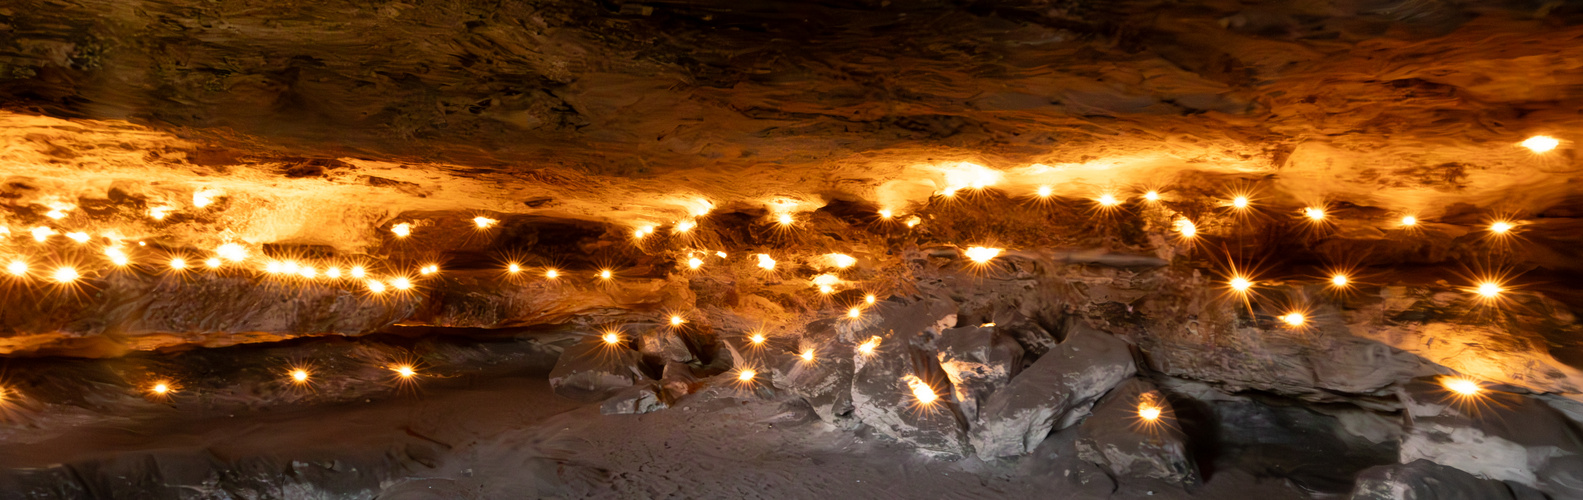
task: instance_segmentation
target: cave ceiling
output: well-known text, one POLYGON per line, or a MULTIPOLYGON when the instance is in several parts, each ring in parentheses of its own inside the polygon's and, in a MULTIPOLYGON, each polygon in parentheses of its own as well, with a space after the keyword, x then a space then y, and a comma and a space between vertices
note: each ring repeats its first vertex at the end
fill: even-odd
MULTIPOLYGON (((8 194, 12 206, 39 205, 40 196, 105 199, 114 187, 140 199, 183 201, 193 189, 218 189, 245 203, 277 207, 316 200, 320 214, 239 215, 250 223, 227 228, 253 240, 294 240, 354 249, 369 244, 367 225, 409 210, 488 210, 507 213, 546 213, 636 225, 674 222, 696 198, 751 207, 789 198, 810 210, 836 198, 904 209, 947 187, 939 168, 966 161, 1006 172, 998 187, 1015 193, 1050 184, 1061 195, 1089 197, 1100 191, 1256 179, 1268 196, 1289 203, 1315 199, 1453 219, 1484 209, 1536 215, 1575 201, 1577 160, 1569 146, 1541 158, 1515 144, 1536 133, 1568 139, 1580 124, 1577 85, 1583 77, 1576 7, 1565 3, 1410 1, 1260 2, 533 2, 23 2, 0 11, 0 91, 5 94, 6 173, 40 185, 8 194)), ((194 238, 217 228, 191 227, 194 238)))

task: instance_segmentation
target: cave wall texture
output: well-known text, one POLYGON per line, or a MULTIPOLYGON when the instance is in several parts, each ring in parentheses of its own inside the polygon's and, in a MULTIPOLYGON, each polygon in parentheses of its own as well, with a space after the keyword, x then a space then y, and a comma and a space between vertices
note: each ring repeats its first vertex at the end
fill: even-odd
MULTIPOLYGON (((1583 498, 1583 186, 1576 142, 1583 127, 1583 4, 1568 1, 1354 0, 487 1, 17 0, 0 5, 0 177, 0 443, 7 498, 98 498, 138 490, 168 495, 195 482, 237 498, 393 497, 421 474, 461 476, 457 448, 423 436, 393 464, 364 455, 309 473, 289 457, 310 442, 154 459, 105 428, 175 429, 168 419, 319 408, 418 397, 479 403, 446 389, 533 372, 543 406, 696 426, 713 416, 668 416, 687 406, 728 420, 781 404, 840 435, 873 437, 928 458, 918 469, 994 476, 1003 496, 1033 494, 1048 455, 1076 461, 1061 480, 1079 497, 1167 492, 1196 498, 1232 494, 1245 474, 1294 498, 1583 498), (283 379, 287 366, 313 371, 313 391, 283 379)), ((478 496, 668 496, 621 465, 558 449, 537 459, 545 483, 480 483, 478 496)), ((679 496, 735 495, 725 486, 679 496)))

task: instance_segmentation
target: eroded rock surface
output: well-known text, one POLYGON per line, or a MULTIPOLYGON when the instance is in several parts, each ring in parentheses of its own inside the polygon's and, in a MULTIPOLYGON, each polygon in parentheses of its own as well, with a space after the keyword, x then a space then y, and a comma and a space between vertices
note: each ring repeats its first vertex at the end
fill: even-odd
POLYGON ((1053 430, 1067 427, 1084 417, 1099 398, 1117 384, 1136 373, 1131 353, 1126 342, 1106 333, 1085 327, 1075 328, 1063 342, 1020 373, 1005 387, 991 395, 980 409, 971 437, 973 446, 980 459, 1016 456, 1029 452, 1053 430))
POLYGON ((612 346, 593 340, 586 340, 566 347, 549 376, 550 385, 558 395, 582 401, 596 401, 604 398, 616 391, 631 387, 645 377, 640 367, 641 360, 637 352, 622 346, 612 346))
POLYGON ((961 456, 967 454, 967 426, 955 404, 947 397, 952 391, 949 380, 945 378, 933 356, 907 343, 907 334, 896 332, 878 336, 880 341, 871 354, 859 352, 854 355, 855 370, 852 376, 851 395, 854 416, 863 423, 902 442, 944 455, 961 456), (921 401, 915 393, 916 384, 928 384, 931 401, 921 401))
POLYGON ((1377 466, 1366 470, 1359 474, 1355 488, 1350 496, 1351 500, 1495 500, 1532 499, 1537 497, 1530 496, 1516 497, 1511 488, 1499 481, 1479 478, 1458 469, 1437 464, 1428 460, 1418 459, 1402 465, 1377 466))
POLYGON ((1190 487, 1202 482, 1189 447, 1188 438, 1177 422, 1176 413, 1165 396, 1151 383, 1134 377, 1118 384, 1095 405, 1091 415, 1081 424, 1076 445, 1080 457, 1103 467, 1114 476, 1157 479, 1190 487))
POLYGON ((1006 385, 1021 369, 1023 349, 1015 340, 1002 334, 994 327, 971 326, 944 330, 936 344, 936 356, 942 369, 950 379, 955 398, 964 417, 970 422, 976 420, 979 407, 986 398, 1006 385))

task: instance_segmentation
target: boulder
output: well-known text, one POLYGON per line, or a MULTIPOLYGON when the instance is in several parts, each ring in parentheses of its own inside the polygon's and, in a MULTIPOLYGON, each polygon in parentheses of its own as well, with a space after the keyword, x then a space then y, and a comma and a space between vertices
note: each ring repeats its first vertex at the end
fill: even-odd
POLYGON ((642 333, 637 340, 637 347, 643 356, 651 361, 656 365, 672 362, 688 363, 698 361, 698 357, 695 353, 695 348, 680 330, 668 326, 654 325, 642 333))
POLYGON ((1421 379, 1404 386, 1399 393, 1411 421, 1401 445, 1399 462, 1404 463, 1425 460, 1464 471, 1482 479, 1506 481, 1527 486, 1559 498, 1583 498, 1583 437, 1560 411, 1533 397, 1499 391, 1500 386, 1488 387, 1474 398, 1455 398, 1435 380, 1421 379))
POLYGON ((1023 349, 1016 341, 1001 333, 994 327, 971 326, 944 330, 936 343, 936 355, 941 368, 949 378, 954 389, 954 396, 964 417, 969 421, 976 419, 978 407, 985 398, 1007 384, 1021 368, 1023 349))
POLYGON ((702 383, 689 366, 685 364, 673 361, 667 361, 663 369, 660 384, 668 400, 673 400, 692 393, 701 387, 702 383))
POLYGON ((1367 469, 1359 474, 1350 498, 1354 500, 1514 500, 1518 498, 1506 483, 1480 478, 1463 471, 1420 459, 1404 464, 1378 466, 1367 469))
POLYGON ((549 375, 549 382, 555 393, 564 397, 589 402, 601 400, 617 390, 633 386, 637 381, 645 378, 640 367, 641 358, 638 353, 623 346, 610 346, 596 340, 590 340, 577 343, 565 349, 549 375))
POLYGON ((651 383, 644 383, 617 390, 612 396, 601 404, 601 413, 606 415, 617 414, 640 414, 669 408, 663 389, 651 383))
POLYGON ((853 413, 859 421, 903 443, 949 457, 963 456, 968 452, 965 422, 949 399, 952 389, 949 382, 936 364, 933 356, 903 341, 899 331, 880 336, 880 344, 870 356, 859 352, 855 354, 851 390, 853 413), (928 403, 920 402, 914 392, 918 384, 927 384, 937 398, 928 403))
POLYGON ((809 404, 820 419, 828 423, 845 426, 852 419, 853 407, 851 391, 854 371, 853 348, 849 344, 831 343, 814 350, 813 360, 807 360, 795 355, 780 356, 772 366, 772 380, 776 387, 784 389, 802 398, 809 404))
POLYGON ((1081 424, 1079 437, 1075 443, 1079 457, 1102 467, 1115 477, 1137 477, 1157 479, 1188 486, 1198 485, 1201 481, 1197 469, 1187 449, 1187 438, 1175 421, 1175 413, 1166 398, 1151 383, 1134 377, 1123 382, 1108 393, 1095 405, 1092 415, 1081 424), (1155 411, 1153 420, 1146 420, 1140 413, 1145 406, 1155 411))
POLYGON ((1002 389, 992 394, 979 409, 977 422, 971 434, 971 442, 980 459, 1014 456, 1029 452, 1054 429, 1067 427, 1085 415, 1098 398, 1120 382, 1136 373, 1132 356, 1125 342, 1109 334, 1076 324, 1067 339, 1016 376, 1002 389))

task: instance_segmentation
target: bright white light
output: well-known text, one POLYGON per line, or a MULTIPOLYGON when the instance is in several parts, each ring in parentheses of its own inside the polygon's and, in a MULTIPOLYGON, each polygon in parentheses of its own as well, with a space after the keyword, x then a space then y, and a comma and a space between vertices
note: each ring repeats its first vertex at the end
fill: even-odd
POLYGON ((1240 292, 1246 292, 1251 287, 1252 283, 1247 279, 1241 276, 1237 276, 1232 278, 1229 282, 1230 287, 1235 291, 1240 292))
POLYGON ((1497 283, 1487 281, 1480 284, 1476 290, 1476 293, 1485 298, 1495 298, 1503 291, 1502 287, 1497 283))
POLYGON ((214 200, 214 198, 220 195, 220 191, 214 190, 203 189, 194 192, 193 197, 193 205, 200 208, 210 205, 214 200))
POLYGON ((974 246, 965 250, 964 253, 969 259, 976 263, 981 264, 986 263, 1001 253, 1004 250, 1000 248, 993 248, 978 246, 974 246))
POLYGON ((248 255, 247 249, 241 245, 236 243, 226 243, 219 246, 216 250, 216 254, 223 259, 233 262, 239 262, 245 260, 248 255))
POLYGON ((68 266, 64 266, 56 269, 52 274, 52 278, 59 283, 69 283, 78 279, 81 276, 75 268, 68 266))
POLYGON ((1161 415, 1162 411, 1160 408, 1146 404, 1140 404, 1138 413, 1141 418, 1147 421, 1156 421, 1161 415))
POLYGON ((1539 135, 1525 140, 1520 144, 1536 153, 1544 153, 1555 149, 1561 142, 1557 139, 1549 136, 1539 135))
POLYGON ((854 265, 858 261, 855 258, 844 254, 835 254, 827 254, 827 257, 834 267, 842 269, 848 268, 854 265))

